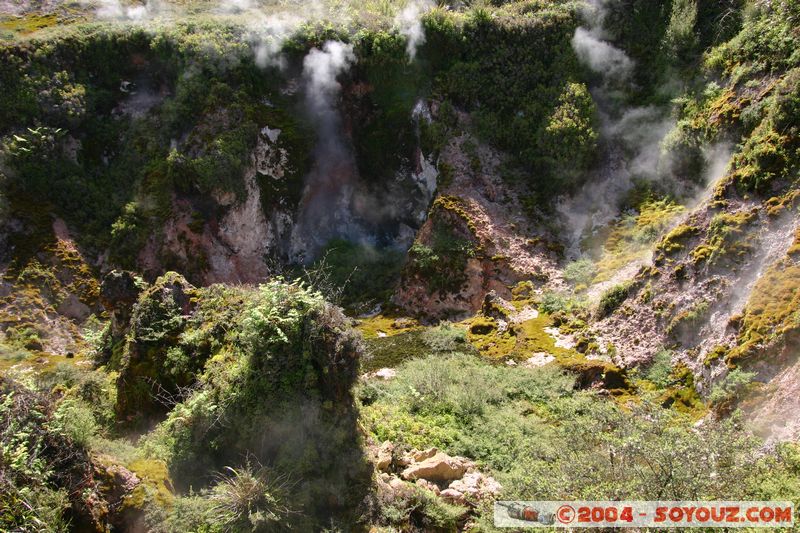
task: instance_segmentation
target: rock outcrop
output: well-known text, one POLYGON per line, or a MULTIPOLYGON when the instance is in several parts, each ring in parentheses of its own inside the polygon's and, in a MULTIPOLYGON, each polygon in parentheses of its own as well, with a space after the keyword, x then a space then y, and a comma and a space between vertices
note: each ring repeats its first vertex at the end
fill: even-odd
POLYGON ((450 482, 456 480, 461 479, 467 471, 475 466, 472 462, 460 457, 452 457, 442 452, 438 452, 433 455, 420 460, 416 460, 405 468, 401 473, 401 477, 406 480, 413 481, 419 479, 424 479, 431 482, 438 483, 450 482))
POLYGON ((478 471, 475 463, 464 457, 451 456, 434 448, 422 450, 399 451, 389 440, 378 446, 370 446, 371 459, 375 468, 379 472, 378 477, 379 490, 389 494, 391 498, 406 497, 412 492, 414 487, 428 491, 450 503, 468 506, 472 506, 481 501, 495 499, 502 492, 502 487, 494 478, 478 471))
POLYGON ((439 161, 440 175, 437 196, 422 227, 418 233, 399 287, 394 298, 396 303, 408 313, 430 319, 462 318, 480 309, 487 293, 493 291, 505 298, 511 298, 509 287, 523 280, 534 280, 557 287, 561 285, 561 275, 557 265, 560 248, 548 232, 532 223, 526 215, 520 201, 518 192, 500 177, 501 154, 465 134, 451 140, 443 150, 439 161))

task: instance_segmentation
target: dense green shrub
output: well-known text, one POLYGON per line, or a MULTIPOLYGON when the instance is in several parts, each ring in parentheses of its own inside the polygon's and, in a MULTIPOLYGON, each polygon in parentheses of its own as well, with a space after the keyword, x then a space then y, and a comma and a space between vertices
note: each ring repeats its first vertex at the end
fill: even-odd
POLYGON ((660 349, 653 357, 652 361, 644 373, 643 376, 657 386, 662 388, 666 387, 672 383, 672 374, 673 370, 672 359, 672 351, 665 349, 660 349))
POLYGON ((392 248, 378 248, 365 244, 336 239, 330 242, 311 266, 303 268, 302 277, 316 289, 321 291, 328 301, 359 311, 369 311, 377 304, 384 304, 388 302, 399 279, 403 263, 403 252, 392 248))
POLYGON ((574 286, 578 286, 581 285, 586 286, 590 285, 596 274, 597 269, 593 261, 588 258, 581 258, 566 265, 564 269, 564 279, 574 286))
POLYGON ((50 397, 25 384, 0 376, 0 529, 62 532, 68 530, 68 525, 72 520, 72 527, 91 527, 86 502, 97 495, 91 487, 84 486, 85 481, 91 478, 91 466, 86 448, 72 439, 80 429, 75 420, 64 420, 69 414, 65 410, 57 411, 50 397))
POLYGON ((729 372, 722 381, 713 387, 709 396, 709 401, 713 404, 722 405, 731 403, 738 399, 747 389, 757 374, 753 372, 745 372, 738 368, 729 372))
MULTIPOLYGON (((578 185, 583 173, 593 161, 599 136, 596 130, 596 109, 595 104, 586 86, 578 83, 568 83, 559 98, 557 105, 541 130, 534 148, 528 148, 536 151, 541 159, 540 165, 556 183, 546 187, 557 192, 562 188, 568 189, 578 185)), ((531 159, 537 157, 533 154, 527 157, 531 159)))
POLYGON ((435 327, 425 329, 421 336, 423 341, 432 351, 437 352, 468 351, 468 342, 466 329, 459 327, 448 322, 444 322, 435 327))
POLYGON ((604 317, 609 315, 619 307, 628 297, 632 287, 632 283, 622 283, 610 288, 602 294, 597 310, 599 316, 604 317))
POLYGON ((466 279, 465 271, 468 260, 476 255, 476 247, 473 241, 462 236, 444 219, 437 217, 433 223, 433 228, 429 244, 415 242, 409 250, 407 267, 411 273, 420 277, 426 284, 430 293, 436 292, 443 294, 459 291, 466 279))
MULTIPOLYGON (((303 509, 303 514, 288 517, 295 527, 311 529, 332 517, 345 523, 355 520, 353 515, 366 489, 368 475, 357 436, 350 389, 356 378, 360 341, 348 326, 340 311, 325 303, 319 294, 300 285, 275 280, 256 289, 242 290, 237 294, 243 305, 233 317, 220 314, 204 319, 202 329, 219 324, 222 329, 208 341, 217 340, 216 346, 199 379, 199 386, 170 411, 165 421, 147 438, 146 449, 167 462, 178 486, 199 488, 213 484, 212 472, 241 463, 242 457, 249 454, 254 462, 269 465, 277 475, 303 481, 289 486, 287 498, 280 504, 303 509)), ((226 483, 218 491, 226 491, 232 486, 226 483)), ((203 309, 202 294, 197 304, 203 309)), ((220 305, 216 300, 208 309, 220 305)))

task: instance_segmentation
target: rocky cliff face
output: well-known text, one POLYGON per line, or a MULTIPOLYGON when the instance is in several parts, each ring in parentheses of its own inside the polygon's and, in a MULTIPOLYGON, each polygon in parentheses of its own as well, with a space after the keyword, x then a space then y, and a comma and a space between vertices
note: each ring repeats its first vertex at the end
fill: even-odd
POLYGON ((393 300, 407 312, 430 319, 461 318, 471 315, 480 309, 486 295, 493 291, 506 298, 511 299, 511 288, 521 281, 534 280, 538 286, 558 287, 560 283, 558 256, 561 246, 544 227, 527 216, 521 204, 518 191, 501 179, 499 169, 504 156, 466 134, 450 140, 442 151, 438 162, 440 173, 436 198, 431 207, 426 221, 416 236, 403 277, 393 300))

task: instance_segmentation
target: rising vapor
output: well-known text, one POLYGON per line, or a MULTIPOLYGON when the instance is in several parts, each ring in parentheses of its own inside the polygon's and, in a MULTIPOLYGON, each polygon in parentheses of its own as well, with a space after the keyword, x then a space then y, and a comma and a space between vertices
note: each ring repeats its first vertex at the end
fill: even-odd
POLYGON ((365 233, 353 217, 352 210, 353 193, 358 179, 354 156, 345 142, 340 116, 336 108, 336 101, 342 89, 337 77, 348 70, 355 61, 352 45, 328 40, 321 49, 314 48, 304 58, 303 71, 306 111, 315 127, 317 135, 313 167, 306 179, 297 222, 293 231, 291 254, 295 260, 304 261, 332 238, 343 237, 353 240, 360 240, 365 233))
POLYGON ((412 0, 394 17, 394 24, 402 36, 407 38, 406 51, 410 61, 415 61, 418 49, 425 41, 425 36, 424 29, 422 25, 421 17, 425 12, 433 7, 433 3, 429 0, 412 0))

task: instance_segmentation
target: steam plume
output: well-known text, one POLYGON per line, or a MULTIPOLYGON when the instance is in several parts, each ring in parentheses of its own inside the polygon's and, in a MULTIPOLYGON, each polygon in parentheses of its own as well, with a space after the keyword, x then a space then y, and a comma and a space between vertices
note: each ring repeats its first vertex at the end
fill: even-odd
POLYGON ((139 21, 151 18, 161 12, 161 6, 159 0, 149 0, 143 5, 125 5, 119 0, 101 0, 94 4, 96 16, 101 19, 125 21, 139 21))
POLYGON ((295 260, 306 261, 305 253, 313 253, 333 237, 346 237, 356 240, 365 234, 353 217, 351 206, 354 188, 357 182, 356 166, 352 152, 345 144, 340 117, 335 106, 335 101, 342 88, 336 77, 346 71, 356 59, 351 45, 335 41, 327 41, 321 50, 314 47, 303 60, 303 73, 307 111, 317 128, 317 143, 314 156, 314 166, 307 177, 297 223, 294 229, 291 254, 295 260))
POLYGON ((405 36, 407 40, 406 51, 410 61, 415 60, 418 47, 425 43, 425 35, 421 20, 421 15, 426 11, 433 7, 433 3, 429 0, 412 0, 394 17, 394 24, 400 33, 405 36))
POLYGON ((597 32, 593 30, 580 27, 576 29, 572 41, 572 45, 579 59, 595 72, 602 74, 615 80, 627 80, 632 72, 633 61, 621 50, 601 39, 597 32))

